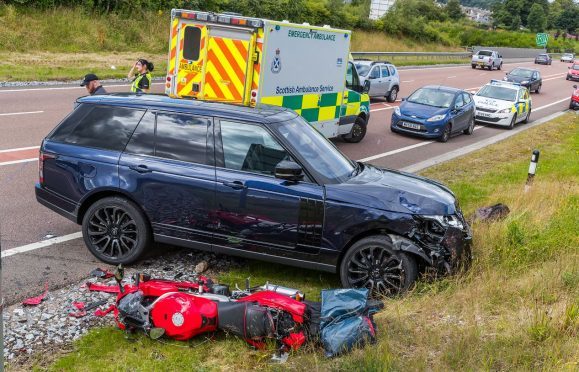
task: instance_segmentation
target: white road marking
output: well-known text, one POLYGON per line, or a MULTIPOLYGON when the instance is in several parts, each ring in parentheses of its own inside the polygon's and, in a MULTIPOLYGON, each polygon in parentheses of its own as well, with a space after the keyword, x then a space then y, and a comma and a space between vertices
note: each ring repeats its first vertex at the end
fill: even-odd
POLYGON ((455 77, 457 76, 451 76, 447 77, 447 79, 457 78, 455 77))
POLYGON ((14 248, 6 250, 1 252, 1 258, 9 257, 10 256, 31 251, 50 246, 56 244, 83 237, 81 232, 77 232, 71 234, 59 237, 53 238, 38 242, 14 248))
POLYGON ((39 159, 37 158, 30 158, 28 159, 18 160, 12 161, 0 162, 0 166, 3 166, 16 164, 29 162, 36 161, 39 159))
POLYGON ((568 73, 566 72, 562 72, 564 73, 560 73, 549 75, 544 76, 542 77, 547 78, 555 76, 562 76, 568 73))
POLYGON ((5 116, 18 115, 35 114, 42 113, 45 111, 33 111, 29 112, 25 112, 7 113, 0 113, 0 116, 5 116))
POLYGON ((543 106, 536 108, 532 108, 532 112, 536 112, 544 109, 555 105, 563 102, 571 100, 569 99, 571 98, 566 98, 543 106))
POLYGON ((561 76, 554 77, 546 79, 543 79, 543 81, 547 81, 560 79, 565 75, 561 75, 561 76))
POLYGON ((485 72, 480 74, 479 75, 479 76, 483 76, 489 74, 485 72))
POLYGON ((405 80, 407 81, 402 81, 402 83, 408 83, 416 81, 414 80, 405 80))
POLYGON ((426 141, 428 142, 423 142, 397 149, 391 151, 361 159, 357 160, 361 162, 366 162, 393 155, 402 152, 416 148, 424 146, 435 142, 433 141, 426 141))
POLYGON ((396 108, 398 106, 392 106, 388 107, 381 108, 370 110, 370 112, 382 111, 383 110, 388 110, 396 108))
POLYGON ((41 147, 39 146, 31 146, 31 147, 13 148, 12 149, 0 150, 0 153, 12 152, 28 150, 37 149, 41 147))
MULTIPOLYGON (((79 89, 86 90, 86 88, 85 87, 75 86, 71 86, 69 87, 53 87, 37 88, 15 89, 10 89, 4 90, 0 89, 0 93, 17 92, 37 91, 50 90, 64 90, 79 89)), ((130 84, 108 84, 108 85, 103 83, 104 88, 111 87, 130 87, 130 84)), ((153 83, 150 85, 163 85, 166 83, 162 82, 164 83, 153 83)))

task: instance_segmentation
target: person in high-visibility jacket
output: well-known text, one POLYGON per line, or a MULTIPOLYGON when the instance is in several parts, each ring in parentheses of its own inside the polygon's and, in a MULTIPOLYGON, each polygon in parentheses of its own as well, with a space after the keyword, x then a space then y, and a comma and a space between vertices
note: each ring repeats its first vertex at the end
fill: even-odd
POLYGON ((144 59, 139 59, 133 66, 128 74, 128 78, 132 79, 131 92, 138 93, 148 93, 150 89, 152 78, 151 73, 154 68, 154 64, 144 59))

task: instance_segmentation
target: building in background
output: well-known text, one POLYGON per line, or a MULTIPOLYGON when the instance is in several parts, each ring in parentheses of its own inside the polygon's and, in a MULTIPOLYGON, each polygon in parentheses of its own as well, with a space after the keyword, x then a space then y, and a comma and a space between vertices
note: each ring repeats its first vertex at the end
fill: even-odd
POLYGON ((382 17, 388 11, 390 7, 394 5, 395 0, 371 0, 371 2, 369 18, 373 20, 376 20, 382 17))
POLYGON ((463 13, 465 13, 468 18, 476 22, 484 24, 491 24, 491 19, 492 11, 474 7, 469 7, 461 6, 463 13))

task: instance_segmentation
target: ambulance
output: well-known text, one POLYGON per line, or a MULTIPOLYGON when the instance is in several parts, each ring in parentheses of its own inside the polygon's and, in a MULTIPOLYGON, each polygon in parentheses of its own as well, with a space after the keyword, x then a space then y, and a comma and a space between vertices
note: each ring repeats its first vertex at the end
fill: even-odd
POLYGON ((327 138, 341 137, 348 142, 359 142, 365 135, 370 113, 369 107, 368 86, 361 86, 356 69, 350 57, 351 31, 336 29, 326 26, 321 27, 241 16, 233 13, 217 13, 172 9, 170 43, 165 91, 168 96, 252 106, 267 104, 285 107, 298 113, 327 138))

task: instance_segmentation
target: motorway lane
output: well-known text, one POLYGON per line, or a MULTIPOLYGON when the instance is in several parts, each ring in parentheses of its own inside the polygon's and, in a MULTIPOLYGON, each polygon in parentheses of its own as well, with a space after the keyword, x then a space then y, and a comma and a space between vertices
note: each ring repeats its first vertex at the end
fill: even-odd
MULTIPOLYGON (((6 150, 40 145, 41 139, 71 110, 75 98, 86 93, 84 88, 67 87, 63 89, 0 90, 0 129, 4 135, 0 136, 0 164, 10 156, 9 160, 28 157, 36 154, 36 150, 24 150, 17 153, 6 150), (41 113, 18 115, 1 115, 29 111, 44 111, 41 113)), ((79 231, 79 227, 35 202, 33 186, 37 179, 37 162, 32 162, 0 166, 0 240, 2 250, 37 242, 49 235, 63 236, 79 231)), ((46 280, 53 288, 82 278, 99 263, 90 255, 79 238, 49 247, 4 258, 3 263, 3 295, 9 303, 37 293, 46 280)), ((389 104, 377 99, 371 106, 372 114, 367 136, 361 144, 349 144, 335 139, 336 144, 345 154, 355 160, 425 142, 425 140, 390 133, 389 127, 392 110, 398 103, 389 104)), ((471 89, 477 88, 492 78, 502 79, 504 71, 489 71, 473 70, 469 67, 458 67, 436 69, 400 70, 402 88, 399 97, 407 96, 415 89, 426 84, 439 84, 471 89)), ((505 129, 484 127, 478 129, 473 136, 460 136, 453 138, 446 144, 434 143, 386 157, 375 159, 370 163, 396 168, 403 167, 464 146, 499 133, 505 129)), ((570 96, 571 84, 563 79, 568 66, 555 61, 553 66, 539 66, 546 80, 541 94, 532 96, 535 108, 570 96)), ((534 119, 565 109, 567 101, 532 114, 534 119)), ((128 86, 106 86, 109 91, 128 91, 128 86)), ((162 91, 162 84, 156 84, 153 90, 162 91)), ((517 65, 533 65, 525 63, 517 65)))

